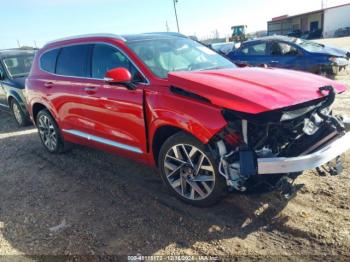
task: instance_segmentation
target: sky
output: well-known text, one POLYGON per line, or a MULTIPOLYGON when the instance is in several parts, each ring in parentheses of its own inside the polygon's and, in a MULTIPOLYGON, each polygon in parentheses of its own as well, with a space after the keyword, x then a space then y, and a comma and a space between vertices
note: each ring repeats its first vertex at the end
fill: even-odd
MULTIPOLYGON (((17 47, 17 44, 41 47, 47 42, 55 39, 73 35, 100 33, 129 34, 134 33, 166 31, 166 23, 171 31, 177 31, 173 5, 173 0, 0 0, 1 11, 0 20, 1 27, 0 42, 0 49, 17 47)), ((211 36, 216 29, 222 37, 230 34, 230 26, 240 24, 247 24, 249 33, 259 30, 267 30, 267 21, 274 17, 287 14, 291 15, 320 9, 322 0, 194 0, 178 0, 177 7, 180 29, 181 33, 188 35, 195 35, 201 39, 211 36)), ((323 0, 325 6, 329 7, 350 2, 349 0, 323 0)))

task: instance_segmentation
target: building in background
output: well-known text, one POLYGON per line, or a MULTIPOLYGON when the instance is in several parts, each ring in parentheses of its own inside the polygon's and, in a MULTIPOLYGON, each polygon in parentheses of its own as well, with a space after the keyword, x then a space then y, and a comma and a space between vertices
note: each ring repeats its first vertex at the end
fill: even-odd
POLYGON ((268 35, 288 35, 288 34, 299 37, 306 34, 314 34, 315 38, 322 35, 326 38, 330 37, 334 37, 335 31, 342 28, 350 27, 350 4, 346 4, 310 12, 292 16, 285 15, 273 18, 267 23, 268 35))

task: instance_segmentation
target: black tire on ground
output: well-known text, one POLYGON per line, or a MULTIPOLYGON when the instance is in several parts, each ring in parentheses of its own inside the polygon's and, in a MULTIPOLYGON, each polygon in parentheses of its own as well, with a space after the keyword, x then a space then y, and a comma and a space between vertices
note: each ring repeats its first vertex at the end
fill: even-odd
MULTIPOLYGON (((182 132, 178 132, 165 141, 161 148, 158 159, 158 165, 162 179, 171 192, 179 199, 194 206, 204 207, 212 205, 218 202, 227 192, 227 188, 225 178, 219 174, 217 164, 212 155, 201 142, 189 134, 182 132), (193 166, 197 166, 198 170, 198 174, 189 178, 190 182, 185 182, 183 187, 182 182, 177 190, 170 184, 180 180, 184 171, 179 171, 170 177, 176 176, 172 182, 172 178, 168 179, 165 166, 168 152, 175 152, 170 150, 177 145, 182 149, 181 145, 185 145, 189 152, 191 148, 199 149, 192 156, 193 166), (192 179, 197 177, 211 177, 209 178, 215 182, 210 181, 204 182, 206 185, 201 182, 196 182, 194 187, 192 179), (195 164, 196 158, 199 159, 204 155, 203 165, 195 164), (185 191, 190 191, 186 197, 178 191, 185 191), (208 194, 203 198, 198 192, 208 194), (196 195, 199 199, 189 199, 196 195), (211 166, 210 171, 204 169, 209 167, 211 166), (198 166, 204 167, 199 169, 198 166), (206 190, 210 187, 211 190, 206 190), (193 191, 193 188, 197 189, 193 191), (200 188, 197 187, 199 184, 200 188)), ((178 153, 182 159, 188 158, 186 157, 182 158, 181 156, 187 154, 183 151, 178 153)), ((195 168, 190 172, 196 171, 195 168)), ((174 172, 168 170, 167 172, 174 172)))
POLYGON ((11 102, 11 110, 13 114, 14 118, 16 122, 19 127, 25 127, 25 126, 29 125, 29 120, 26 116, 18 102, 16 100, 12 99, 11 102))
POLYGON ((55 120, 51 115, 49 111, 45 109, 41 111, 37 114, 36 120, 36 124, 38 128, 38 133, 41 141, 43 145, 47 151, 53 154, 58 154, 63 153, 70 149, 70 145, 64 142, 61 132, 55 120))

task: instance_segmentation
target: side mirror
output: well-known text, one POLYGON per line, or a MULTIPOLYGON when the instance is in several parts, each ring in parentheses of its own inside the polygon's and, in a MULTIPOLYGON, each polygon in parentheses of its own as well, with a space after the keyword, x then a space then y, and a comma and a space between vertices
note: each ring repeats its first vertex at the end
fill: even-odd
POLYGON ((104 79, 107 83, 112 84, 120 84, 125 86, 129 89, 135 89, 135 86, 132 81, 132 76, 129 70, 125 68, 121 67, 117 68, 115 68, 108 71, 107 71, 104 79))

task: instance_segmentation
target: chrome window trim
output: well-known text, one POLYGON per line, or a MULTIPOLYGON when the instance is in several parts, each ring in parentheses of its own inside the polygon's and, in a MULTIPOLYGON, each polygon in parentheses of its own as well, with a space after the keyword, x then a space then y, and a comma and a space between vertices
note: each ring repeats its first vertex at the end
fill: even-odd
MULTIPOLYGON (((78 43, 61 45, 58 47, 49 48, 42 53, 40 54, 38 64, 40 71, 42 71, 51 75, 56 76, 72 78, 77 79, 81 79, 96 80, 103 81, 103 78, 82 77, 65 75, 62 75, 50 72, 43 69, 41 65, 41 60, 43 55, 53 50, 60 49, 66 47, 80 45, 88 45, 101 44, 113 47, 124 55, 126 56, 126 57, 136 69, 142 76, 144 78, 145 82, 139 82, 138 84, 146 85, 150 85, 150 81, 149 80, 142 71, 128 55, 122 50, 118 47, 112 44, 104 42, 97 41, 91 41, 87 42, 78 43)), ((58 56, 57 56, 56 60, 56 64, 55 68, 57 65, 57 60, 58 56)))
POLYGON ((68 134, 70 134, 78 137, 88 139, 86 140, 92 141, 111 146, 117 148, 129 151, 140 154, 144 153, 143 152, 140 148, 135 147, 124 144, 100 137, 96 136, 86 133, 77 130, 69 129, 63 129, 62 131, 68 134))

